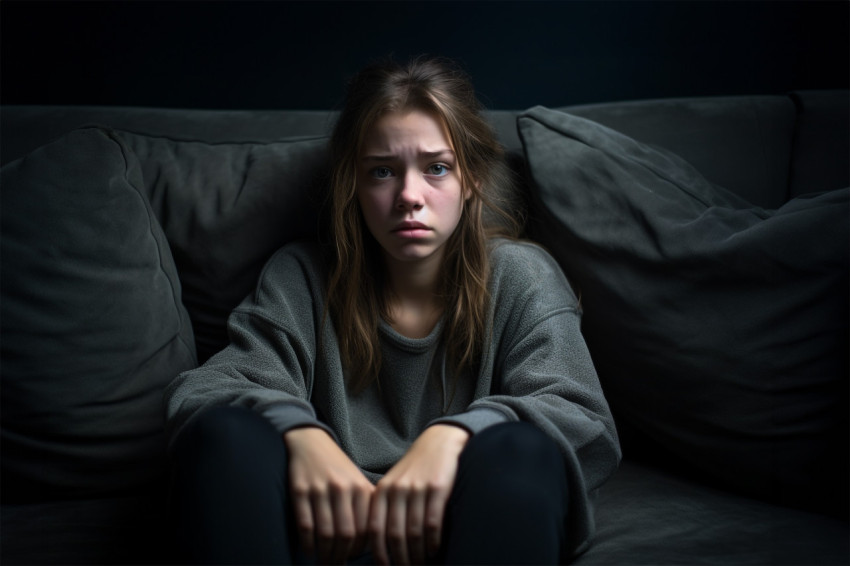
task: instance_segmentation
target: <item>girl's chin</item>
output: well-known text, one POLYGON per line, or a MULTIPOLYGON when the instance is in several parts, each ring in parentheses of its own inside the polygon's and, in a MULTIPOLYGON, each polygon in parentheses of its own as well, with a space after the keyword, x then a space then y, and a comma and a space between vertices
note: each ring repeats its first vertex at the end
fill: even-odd
POLYGON ((395 245, 390 249, 384 248, 384 252, 388 259, 399 262, 417 262, 432 259, 441 248, 441 246, 436 246, 432 244, 420 243, 415 243, 411 242, 403 245, 395 245))

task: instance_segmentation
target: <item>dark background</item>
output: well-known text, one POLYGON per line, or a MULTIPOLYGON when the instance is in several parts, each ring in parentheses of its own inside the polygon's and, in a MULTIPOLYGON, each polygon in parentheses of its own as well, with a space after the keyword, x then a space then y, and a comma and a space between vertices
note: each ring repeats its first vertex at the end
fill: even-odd
POLYGON ((52 2, 3 0, 0 4, 2 71, 0 102, 4 104, 78 104, 210 108, 323 109, 339 105, 345 79, 370 60, 392 52, 401 59, 423 52, 455 57, 469 71, 485 104, 492 108, 519 109, 538 104, 553 106, 654 97, 783 93, 795 89, 847 88, 850 74, 850 4, 846 1, 685 1, 395 1, 369 2, 197 1, 144 1, 52 2))

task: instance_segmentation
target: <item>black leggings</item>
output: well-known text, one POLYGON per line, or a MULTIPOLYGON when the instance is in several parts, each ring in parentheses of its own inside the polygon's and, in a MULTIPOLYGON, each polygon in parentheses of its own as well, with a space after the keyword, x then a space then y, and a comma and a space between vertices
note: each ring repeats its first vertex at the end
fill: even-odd
MULTIPOLYGON (((175 448, 170 508, 177 561, 212 564, 269 564, 310 563, 299 553, 288 489, 286 448, 281 436, 264 418, 246 409, 223 407, 207 411, 181 435, 175 448)), ((458 475, 446 511, 440 561, 447 564, 557 564, 564 545, 567 493, 563 458, 552 440, 527 423, 509 423, 491 427, 471 438, 460 457, 458 475)), ((371 563, 370 555, 353 562, 371 563)))

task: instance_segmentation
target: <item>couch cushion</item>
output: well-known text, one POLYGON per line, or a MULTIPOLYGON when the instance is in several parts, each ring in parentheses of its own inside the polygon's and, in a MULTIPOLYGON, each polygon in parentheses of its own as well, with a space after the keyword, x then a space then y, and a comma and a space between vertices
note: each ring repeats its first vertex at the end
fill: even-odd
POLYGON ((56 501, 18 505, 3 504, 0 510, 0 563, 5 564, 104 565, 133 564, 145 565, 174 563, 170 549, 170 530, 166 514, 168 489, 166 485, 156 484, 150 488, 131 495, 115 497, 68 501, 56 501))
POLYGON ((265 143, 277 141, 283 136, 314 137, 328 135, 336 119, 337 112, 321 110, 221 110, 112 106, 46 105, 0 105, 0 165, 15 160, 71 130, 94 124, 104 124, 114 129, 176 139, 197 140, 209 143, 234 143, 238 142, 265 143))
POLYGON ((706 181, 693 167, 669 152, 653 149, 591 121, 538 107, 520 117, 519 126, 534 184, 533 235, 552 251, 578 289, 585 311, 583 328, 607 396, 623 433, 625 454, 638 454, 649 446, 627 442, 633 433, 651 440, 700 470, 734 488, 777 501, 824 510, 847 512, 848 294, 848 189, 800 197, 775 210, 761 209, 706 181))
POLYGON ((0 325, 2 329, 2 497, 7 502, 110 494, 132 489, 158 478, 164 471, 166 445, 161 390, 176 374, 195 365, 192 329, 180 299, 180 286, 168 245, 143 192, 139 164, 125 145, 108 131, 88 127, 71 133, 2 168, 2 300, 0 304, 0 325))
POLYGON ((587 118, 620 132, 644 144, 666 148, 689 162, 709 180, 761 207, 776 207, 788 200, 788 176, 795 122, 795 106, 787 96, 731 96, 727 97, 695 97, 610 103, 576 106, 560 109, 574 115, 587 118))
POLYGON ((596 534, 589 550, 575 561, 574 565, 698 565, 703 564, 732 565, 845 565, 850 563, 850 529, 846 522, 818 514, 770 504, 716 489, 663 470, 626 460, 613 478, 600 489, 596 510, 596 534))
POLYGON ((199 361, 203 361, 227 345, 226 320, 232 310, 255 286, 262 267, 275 250, 286 243, 302 238, 316 238, 319 210, 324 195, 319 189, 326 159, 326 138, 315 138, 273 142, 214 143, 198 140, 146 135, 123 131, 118 134, 139 158, 146 192, 169 240, 183 287, 183 299, 193 322, 199 361))
POLYGON ((836 90, 834 91, 801 91, 793 93, 793 98, 797 105, 799 114, 794 138, 793 155, 791 166, 790 193, 792 197, 812 191, 826 191, 850 185, 850 112, 850 90, 836 90))

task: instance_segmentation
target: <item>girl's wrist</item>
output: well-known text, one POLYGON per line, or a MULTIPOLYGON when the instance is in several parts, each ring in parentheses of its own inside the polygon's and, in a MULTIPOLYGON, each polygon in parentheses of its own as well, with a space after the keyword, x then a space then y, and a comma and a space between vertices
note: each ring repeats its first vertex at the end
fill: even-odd
POLYGON ((458 425, 447 423, 439 423, 428 427, 423 433, 423 435, 427 434, 430 436, 439 436, 440 441, 449 444, 455 444, 462 449, 470 438, 471 434, 467 429, 458 425))

